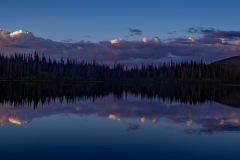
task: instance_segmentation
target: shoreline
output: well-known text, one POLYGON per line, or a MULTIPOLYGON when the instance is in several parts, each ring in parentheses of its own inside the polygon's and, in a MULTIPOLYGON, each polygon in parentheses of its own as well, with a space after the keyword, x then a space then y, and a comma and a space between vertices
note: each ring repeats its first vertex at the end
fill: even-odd
POLYGON ((139 81, 133 80, 51 80, 25 79, 20 80, 6 79, 0 79, 0 83, 41 83, 45 83, 66 84, 84 84, 91 83, 98 84, 96 83, 102 84, 106 83, 118 85, 117 84, 121 85, 120 84, 142 85, 146 84, 147 85, 167 84, 178 85, 212 85, 229 86, 233 86, 240 87, 240 83, 227 82, 213 81, 192 81, 168 80, 164 81, 148 80, 137 80, 139 81))

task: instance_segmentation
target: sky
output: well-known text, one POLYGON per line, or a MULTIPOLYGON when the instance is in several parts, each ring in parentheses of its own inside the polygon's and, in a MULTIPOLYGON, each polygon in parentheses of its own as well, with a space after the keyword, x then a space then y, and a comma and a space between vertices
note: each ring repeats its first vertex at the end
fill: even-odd
POLYGON ((116 60, 126 63, 150 62, 154 61, 159 62, 171 59, 182 60, 199 59, 209 61, 240 54, 240 35, 238 35, 240 31, 239 9, 240 1, 236 0, 220 0, 216 1, 202 0, 130 0, 126 1, 114 0, 70 0, 53 1, 45 0, 2 0, 0 6, 1 12, 0 31, 0 51, 5 54, 16 52, 30 52, 37 51, 56 58, 63 57, 81 58, 87 60, 94 59, 107 63, 116 60), (24 30, 14 37, 6 35, 19 30, 24 30), (154 36, 158 38, 158 44, 149 43, 154 36), (112 45, 104 43, 115 39, 119 39, 112 45), (148 44, 139 44, 144 41, 148 44), (226 36, 230 31, 231 35, 226 36), (220 32, 217 37, 217 32, 220 32))

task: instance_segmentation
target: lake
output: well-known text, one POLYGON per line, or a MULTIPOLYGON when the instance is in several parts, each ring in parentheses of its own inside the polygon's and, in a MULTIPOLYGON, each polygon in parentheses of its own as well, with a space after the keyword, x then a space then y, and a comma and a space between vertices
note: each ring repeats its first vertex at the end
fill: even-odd
POLYGON ((157 84, 136 84, 90 83, 32 83, 10 83, 0 83, 0 142, 0 154, 1 159, 94 159, 174 159, 192 159, 196 160, 205 159, 240 159, 240 87, 232 85, 188 84, 171 84, 167 83, 157 84))

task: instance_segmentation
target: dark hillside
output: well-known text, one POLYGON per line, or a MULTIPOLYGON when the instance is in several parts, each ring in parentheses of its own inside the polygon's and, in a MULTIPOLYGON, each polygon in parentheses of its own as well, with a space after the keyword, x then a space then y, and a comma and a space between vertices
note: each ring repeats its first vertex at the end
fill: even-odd
POLYGON ((220 60, 220 61, 213 62, 212 64, 214 65, 218 64, 227 65, 240 65, 240 56, 235 56, 233 57, 232 57, 220 60))

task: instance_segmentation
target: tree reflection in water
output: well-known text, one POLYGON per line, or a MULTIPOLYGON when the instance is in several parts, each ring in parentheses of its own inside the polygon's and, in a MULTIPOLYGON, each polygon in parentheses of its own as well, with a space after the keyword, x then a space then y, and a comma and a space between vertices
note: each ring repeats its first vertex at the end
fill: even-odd
MULTIPOLYGON (((1 113, 0 122, 2 124, 10 122, 19 125, 28 123, 34 118, 56 114, 67 113, 82 115, 97 115, 101 117, 107 117, 113 120, 121 120, 127 118, 139 119, 142 123, 149 120, 156 124, 161 119, 167 119, 174 123, 186 124, 190 126, 193 124, 199 124, 203 127, 197 130, 190 128, 185 131, 188 133, 198 133, 200 132, 209 133, 221 131, 240 131, 240 110, 237 108, 240 107, 240 91, 238 86, 216 85, 204 84, 171 84, 167 83, 155 84, 125 84, 103 83, 75 83, 71 84, 63 83, 0 83, 0 101, 1 105, 0 112, 1 113)), ((131 124, 127 130, 135 130, 140 129, 140 125, 136 124, 131 124)))

